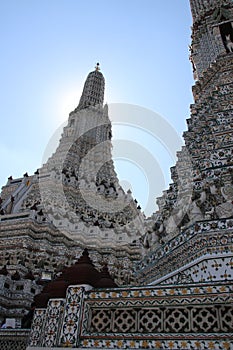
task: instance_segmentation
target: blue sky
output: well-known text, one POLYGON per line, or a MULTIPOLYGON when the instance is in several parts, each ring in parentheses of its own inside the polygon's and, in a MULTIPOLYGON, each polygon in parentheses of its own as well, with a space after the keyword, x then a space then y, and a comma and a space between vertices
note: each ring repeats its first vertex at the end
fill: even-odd
MULTIPOLYGON (((191 29, 191 17, 188 0, 68 0, 0 0, 0 29, 1 43, 0 74, 1 78, 0 95, 0 114, 1 122, 0 155, 1 166, 0 177, 0 186, 4 185, 9 176, 20 177, 27 171, 30 175, 41 166, 44 151, 55 130, 67 119, 69 112, 77 106, 86 76, 99 61, 106 81, 105 102, 137 105, 158 113, 173 127, 180 137, 186 128, 186 120, 189 116, 189 106, 192 101, 191 87, 193 83, 191 65, 188 59, 191 29)), ((117 168, 123 181, 130 183, 136 198, 144 205, 143 193, 148 195, 146 175, 132 176, 132 170, 124 170, 129 166, 130 160, 124 159, 124 166, 118 162, 117 168)), ((167 160, 161 167, 166 186, 170 166, 174 165, 173 158, 170 165, 167 160)), ((147 136, 135 134, 134 141, 145 146, 147 136)), ((115 131, 115 137, 119 137, 120 131, 125 139, 132 133, 129 129, 115 131)), ((157 147, 155 144, 150 150, 152 154, 157 147)), ((164 162, 159 158, 158 163, 164 162)))

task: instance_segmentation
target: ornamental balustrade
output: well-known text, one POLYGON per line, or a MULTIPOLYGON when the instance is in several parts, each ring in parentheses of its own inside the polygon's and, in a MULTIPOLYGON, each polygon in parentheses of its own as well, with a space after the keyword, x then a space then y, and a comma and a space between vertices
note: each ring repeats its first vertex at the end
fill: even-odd
POLYGON ((174 349, 182 349, 182 344, 187 343, 187 349, 208 349, 212 341, 214 349, 229 349, 233 341, 232 327, 233 321, 233 300, 232 286, 230 282, 225 283, 177 285, 149 287, 118 288, 102 290, 94 289, 87 291, 81 286, 70 286, 67 291, 66 299, 51 299, 48 304, 47 309, 36 309, 30 339, 30 345, 27 349, 60 348, 137 348, 151 348, 156 349, 159 343, 163 349, 169 348, 169 342, 173 341, 174 349))

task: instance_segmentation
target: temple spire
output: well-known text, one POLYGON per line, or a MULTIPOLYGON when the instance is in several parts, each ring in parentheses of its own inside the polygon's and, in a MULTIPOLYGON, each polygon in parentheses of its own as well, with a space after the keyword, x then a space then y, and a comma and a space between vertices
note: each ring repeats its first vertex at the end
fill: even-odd
POLYGON ((89 73, 85 82, 83 90, 77 110, 80 110, 86 108, 90 106, 103 105, 104 97, 104 91, 105 81, 103 75, 100 71, 99 63, 97 63, 95 67, 95 70, 89 73))

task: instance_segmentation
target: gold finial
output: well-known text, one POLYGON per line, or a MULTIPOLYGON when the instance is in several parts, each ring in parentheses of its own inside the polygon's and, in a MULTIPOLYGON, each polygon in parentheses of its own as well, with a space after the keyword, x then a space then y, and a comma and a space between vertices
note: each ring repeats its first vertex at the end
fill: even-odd
POLYGON ((99 71, 100 69, 98 61, 95 67, 96 71, 99 71))

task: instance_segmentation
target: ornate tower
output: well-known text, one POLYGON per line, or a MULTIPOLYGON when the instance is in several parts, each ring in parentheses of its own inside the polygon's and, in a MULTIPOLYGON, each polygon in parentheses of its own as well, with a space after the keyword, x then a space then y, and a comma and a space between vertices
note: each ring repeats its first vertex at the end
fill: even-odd
POLYGON ((213 0, 207 1, 191 0, 191 8, 193 16, 191 55, 196 81, 193 90, 194 102, 191 106, 191 116, 187 120, 188 130, 184 132, 185 147, 177 153, 178 161, 175 166, 171 168, 172 182, 162 197, 158 199, 159 211, 147 220, 148 231, 144 239, 145 245, 149 250, 147 257, 138 268, 141 281, 145 283, 165 284, 174 283, 192 282, 196 283, 212 281, 227 281, 232 280, 232 272, 231 263, 232 255, 230 245, 232 230, 233 204, 233 144, 232 121, 233 107, 232 103, 233 93, 233 2, 213 0), (218 240, 225 235, 226 239, 224 244, 218 240))
POLYGON ((64 233, 87 246, 104 247, 112 248, 118 245, 130 244, 140 237, 138 228, 142 225, 143 217, 130 194, 125 194, 118 181, 114 168, 111 152, 111 139, 112 135, 111 124, 108 114, 108 105, 103 106, 104 92, 104 78, 97 65, 93 72, 89 73, 85 83, 78 107, 69 115, 68 123, 63 132, 58 148, 41 169, 39 179, 39 188, 44 210, 50 220, 61 229, 64 228, 64 233))
POLYGON ((133 282, 133 262, 140 259, 140 248, 139 239, 144 230, 144 216, 129 192, 125 194, 119 183, 114 167, 111 152, 111 124, 108 114, 108 105, 103 106, 104 94, 104 78, 97 63, 96 69, 88 75, 78 107, 70 113, 67 124, 64 128, 58 147, 46 163, 31 176, 25 173, 23 178, 15 179, 9 177, 7 184, 3 187, 0 200, 0 233, 2 237, 0 246, 1 260, 0 283, 3 287, 3 295, 7 295, 4 285, 15 288, 15 282, 9 283, 16 272, 20 287, 24 292, 22 278, 33 275, 33 281, 27 282, 32 291, 27 294, 28 298, 18 308, 12 309, 12 303, 17 303, 19 293, 11 291, 13 296, 10 305, 7 298, 3 296, 2 300, 0 318, 10 314, 9 308, 14 311, 14 316, 19 320, 25 309, 29 308, 34 296, 41 288, 37 281, 48 275, 54 278, 64 266, 69 266, 80 255, 84 248, 88 248, 92 260, 99 270, 103 264, 108 264, 109 271, 119 285, 133 282))
POLYGON ((137 278, 140 286, 101 291, 83 292, 78 288, 69 287, 64 307, 60 299, 50 300, 46 309, 36 310, 31 339, 31 350, 53 345, 83 348, 136 349, 148 348, 171 349, 232 349, 232 333, 233 311, 232 305, 233 257, 233 137, 232 128, 233 66, 232 33, 233 1, 191 0, 191 5, 194 21, 192 37, 191 57, 197 81, 193 88, 194 102, 191 106, 191 117, 187 120, 188 130, 184 133, 185 145, 178 154, 178 161, 171 171, 173 181, 158 202, 160 210, 145 221, 147 231, 144 237, 145 256, 138 265, 137 278), (83 314, 73 307, 74 302, 83 307, 83 314), (63 324, 59 323, 63 310, 67 310, 63 318, 63 324), (79 326, 70 327, 75 318, 79 326))

